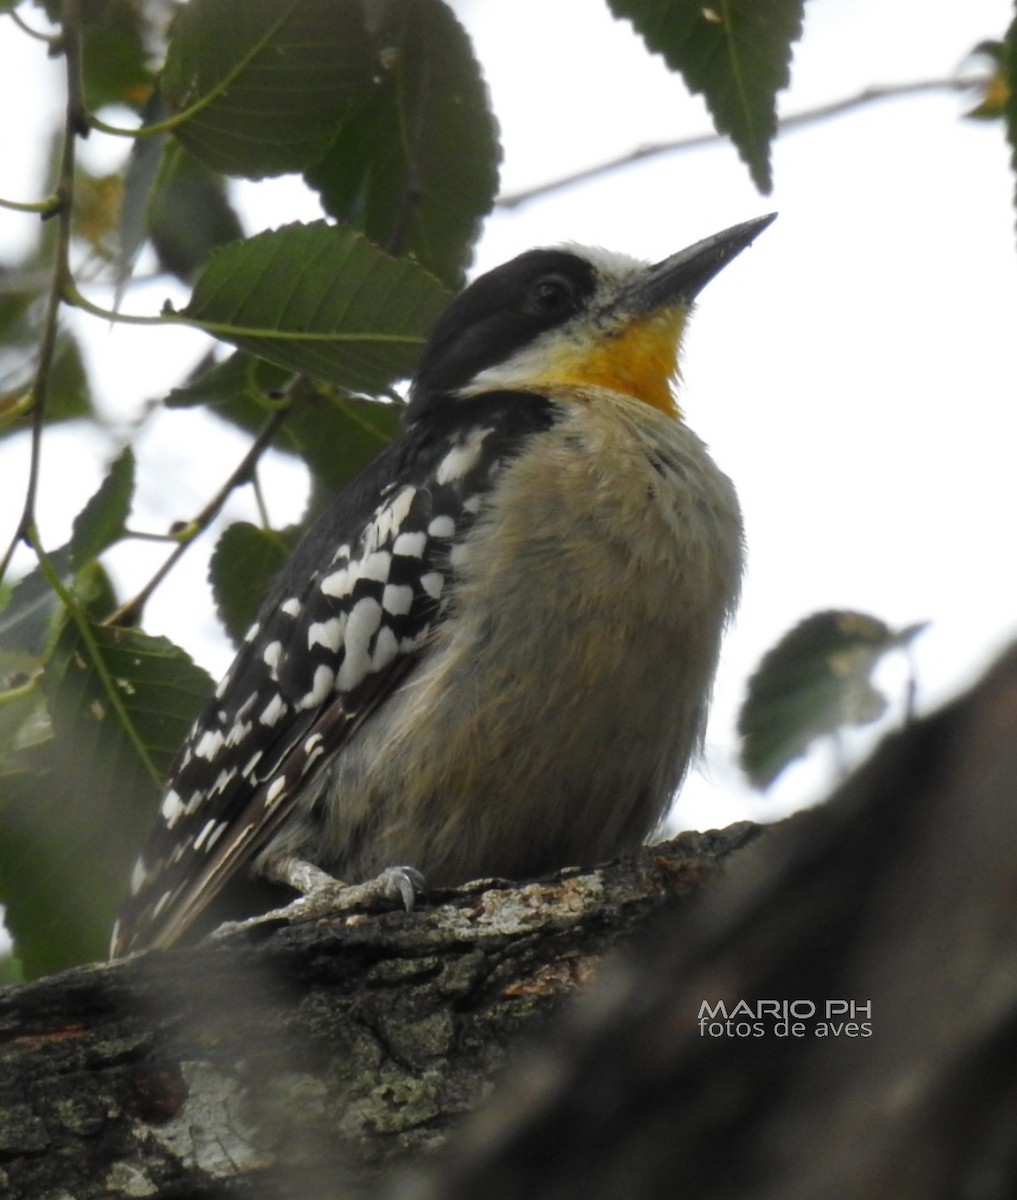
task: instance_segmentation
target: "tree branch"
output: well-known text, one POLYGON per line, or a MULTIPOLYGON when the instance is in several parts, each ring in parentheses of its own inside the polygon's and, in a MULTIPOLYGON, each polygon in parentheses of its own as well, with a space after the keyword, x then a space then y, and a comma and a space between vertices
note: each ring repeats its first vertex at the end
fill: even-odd
POLYGON ((415 913, 358 914, 279 927, 263 926, 225 941, 83 968, 0 992, 0 1187, 13 1200, 63 1193, 85 1200, 116 1194, 208 1197, 217 1183, 231 1182, 231 1197, 313 1196, 315 1177, 327 1180, 327 1196, 360 1194, 383 1172, 437 1144, 501 1073, 510 1045, 539 1027, 589 978, 608 949, 668 908, 683 905, 719 873, 721 863, 756 835, 756 827, 745 824, 712 834, 688 834, 601 870, 564 872, 561 879, 520 885, 489 881, 434 895, 415 913))
POLYGON ((681 837, 604 868, 521 885, 488 881, 433 895, 419 911, 360 914, 250 929, 225 941, 84 968, 0 992, 0 1183, 13 1200, 65 1192, 83 1200, 128 1193, 157 1199, 448 1200, 777 1200, 836 1196, 849 1200, 954 1200, 961 1195, 1006 1200, 1017 1192, 1017 935, 1014 930, 1017 746, 1017 648, 966 697, 893 736, 823 809, 794 817, 761 837, 753 825, 681 837), (544 1029, 544 1041, 516 1057, 519 1039, 544 1029))
MULTIPOLYGON (((582 183, 654 157, 700 148, 725 141, 726 135, 713 131, 708 133, 661 143, 646 144, 615 158, 524 190, 499 197, 495 206, 507 209, 515 208, 578 183, 582 183)), ((853 96, 829 103, 778 120, 778 132, 787 133, 852 110, 887 100, 934 92, 949 91, 958 92, 985 85, 984 75, 951 79, 938 79, 891 85, 874 85, 853 96)))

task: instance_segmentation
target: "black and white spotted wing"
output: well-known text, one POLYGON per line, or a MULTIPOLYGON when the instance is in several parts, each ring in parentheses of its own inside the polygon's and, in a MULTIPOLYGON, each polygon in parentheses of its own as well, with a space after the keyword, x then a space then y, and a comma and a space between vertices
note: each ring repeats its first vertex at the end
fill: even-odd
POLYGON ((465 403, 452 401, 403 434, 337 500, 302 540, 269 596, 241 651, 185 742, 161 806, 160 816, 132 878, 131 892, 114 935, 114 953, 177 941, 225 886, 242 873, 283 823, 310 775, 340 751, 351 734, 412 670, 435 623, 443 619, 452 571, 449 550, 468 530, 500 471, 526 437, 550 424, 550 406, 543 397, 522 393, 494 393, 465 403))

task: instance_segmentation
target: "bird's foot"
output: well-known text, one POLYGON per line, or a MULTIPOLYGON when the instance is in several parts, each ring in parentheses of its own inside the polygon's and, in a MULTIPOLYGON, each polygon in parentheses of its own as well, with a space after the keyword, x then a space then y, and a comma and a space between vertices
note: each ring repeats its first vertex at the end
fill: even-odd
POLYGON ((352 885, 335 878, 316 866, 301 860, 290 859, 283 862, 271 863, 264 873, 274 882, 283 884, 303 893, 288 904, 247 919, 227 922, 217 928, 211 936, 215 940, 225 939, 258 926, 282 922, 289 923, 338 915, 355 910, 385 910, 399 905, 408 912, 413 910, 417 900, 427 889, 423 874, 411 866, 388 867, 373 879, 352 885))

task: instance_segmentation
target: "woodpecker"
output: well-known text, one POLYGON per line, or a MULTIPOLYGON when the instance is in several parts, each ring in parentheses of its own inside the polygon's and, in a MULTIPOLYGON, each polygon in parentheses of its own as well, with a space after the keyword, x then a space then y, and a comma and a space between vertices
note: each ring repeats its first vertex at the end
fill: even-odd
POLYGON ((226 916, 248 915, 317 889, 378 878, 381 892, 410 900, 422 877, 437 886, 486 877, 531 878, 568 865, 601 863, 642 842, 659 822, 701 742, 722 633, 737 603, 743 564, 742 524, 735 489, 684 421, 675 397, 679 345, 693 302, 702 288, 773 220, 771 215, 736 225, 654 265, 602 250, 571 246, 531 250, 475 280, 437 320, 410 388, 402 432, 314 523, 277 580, 245 642, 181 751, 113 935, 114 955, 194 938, 226 916))

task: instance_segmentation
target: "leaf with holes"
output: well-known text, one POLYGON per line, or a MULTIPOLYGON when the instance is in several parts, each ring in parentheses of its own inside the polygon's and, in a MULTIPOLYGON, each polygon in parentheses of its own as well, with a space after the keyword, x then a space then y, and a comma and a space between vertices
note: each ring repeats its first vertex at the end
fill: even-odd
POLYGON ((717 0, 713 4, 695 0, 608 0, 615 16, 629 18, 650 49, 663 55, 670 68, 680 72, 692 93, 702 93, 719 132, 729 134, 761 193, 771 192, 770 145, 777 130, 776 93, 788 86, 792 46, 801 37, 804 0, 717 0))
POLYGON ((199 279, 189 305, 181 314, 219 337, 289 369, 318 376, 355 391, 380 391, 412 373, 426 335, 450 297, 436 279, 410 260, 396 260, 378 250, 353 229, 333 227, 325 221, 287 226, 217 250, 199 279))
POLYGON ((56 645, 46 672, 45 687, 56 735, 74 747, 82 769, 101 781, 107 773, 135 777, 138 790, 157 791, 192 721, 211 690, 212 680, 181 650, 163 637, 153 637, 138 630, 102 626, 83 618, 85 629, 69 618, 56 645))

